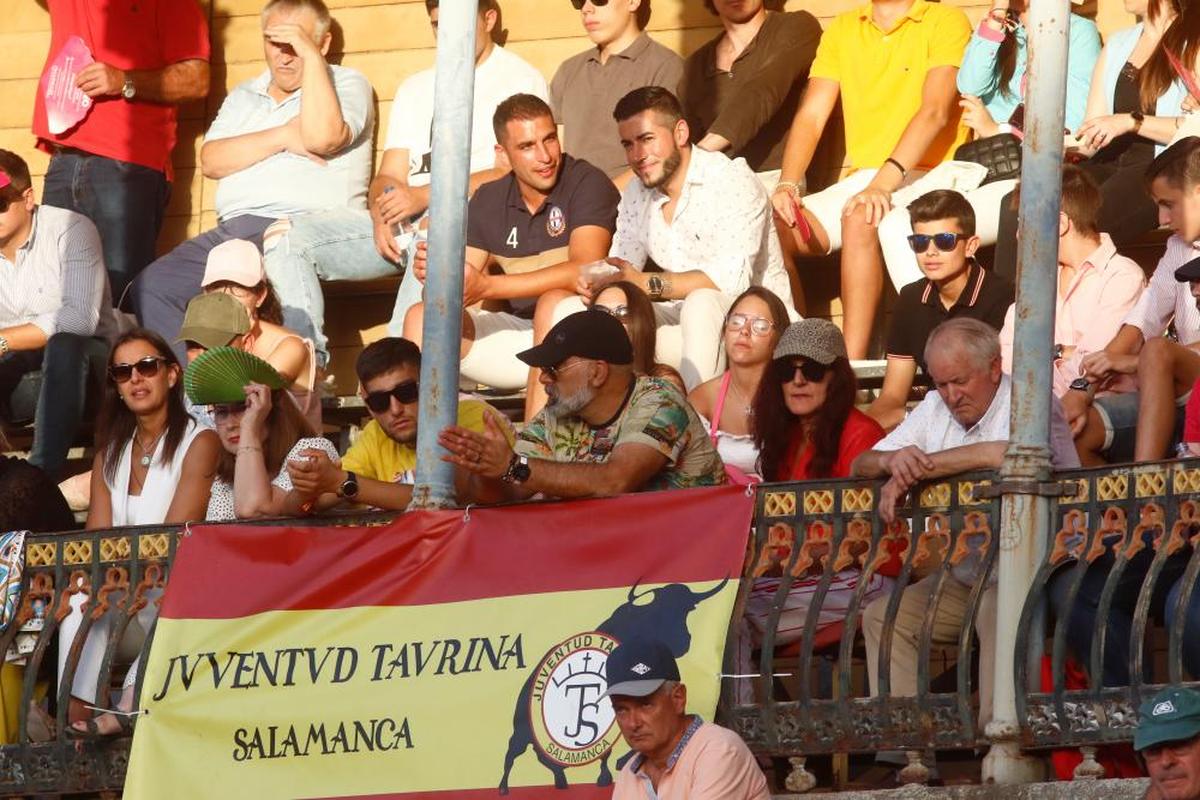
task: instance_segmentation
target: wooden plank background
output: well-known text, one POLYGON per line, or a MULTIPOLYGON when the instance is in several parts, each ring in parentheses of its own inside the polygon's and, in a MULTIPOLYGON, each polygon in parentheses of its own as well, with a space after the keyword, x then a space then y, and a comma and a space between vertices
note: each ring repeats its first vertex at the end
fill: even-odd
MULTIPOLYGON (((214 223, 214 182, 203 179, 196 166, 203 133, 229 88, 263 70, 259 18, 262 0, 199 0, 209 18, 212 38, 213 90, 207 100, 181 109, 180 140, 174 154, 176 180, 160 246, 164 250, 214 223)), ((392 98, 399 83, 409 75, 432 64, 434 41, 422 0, 327 0, 336 19, 333 61, 361 70, 371 81, 377 94, 379 129, 376 137, 377 149, 385 139, 392 98)), ((37 82, 49 45, 49 17, 42 0, 6 0, 0 31, 0 132, 0 146, 25 156, 37 178, 37 191, 49 159, 35 149, 30 124, 37 82)), ((576 12, 567 0, 502 0, 501 41, 540 70, 550 79, 561 60, 589 47, 576 12)), ((686 56, 717 33, 716 18, 705 10, 701 0, 653 0, 649 32, 655 39, 686 56)), ((787 1, 788 10, 806 8, 826 23, 835 14, 858 5, 857 0, 787 1)), ((1097 20, 1105 32, 1130 23, 1121 9, 1104 7, 1097 20)), ((960 3, 975 21, 986 10, 987 4, 966 0, 960 3)))

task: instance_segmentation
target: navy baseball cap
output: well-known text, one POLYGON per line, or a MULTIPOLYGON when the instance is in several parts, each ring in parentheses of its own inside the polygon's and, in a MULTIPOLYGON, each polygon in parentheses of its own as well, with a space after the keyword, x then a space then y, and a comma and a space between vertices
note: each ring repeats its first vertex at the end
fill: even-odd
POLYGON ((608 688, 602 697, 616 695, 644 697, 654 693, 667 681, 680 681, 680 674, 674 656, 665 644, 657 640, 629 639, 616 647, 606 660, 605 671, 608 688))
POLYGON ((1184 282, 1190 282, 1200 280, 1200 256, 1187 262, 1175 270, 1174 274, 1177 281, 1184 282))
POLYGON ((619 365, 630 365, 633 360, 632 344, 624 327, 618 319, 603 311, 591 309, 570 314, 552 327, 545 337, 542 343, 517 354, 517 358, 530 366, 539 368, 556 366, 571 356, 602 361, 619 365))
POLYGON ((1134 749, 1139 752, 1154 746, 1172 742, 1186 741, 1200 734, 1200 694, 1194 690, 1176 687, 1165 689, 1143 704, 1139 710, 1139 723, 1134 735, 1134 749))

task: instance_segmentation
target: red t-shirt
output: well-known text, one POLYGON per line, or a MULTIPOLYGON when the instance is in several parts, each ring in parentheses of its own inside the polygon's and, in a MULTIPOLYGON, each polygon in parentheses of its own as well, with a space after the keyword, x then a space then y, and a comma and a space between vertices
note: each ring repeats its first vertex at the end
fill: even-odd
POLYGON ((43 99, 49 64, 73 34, 80 36, 90 49, 95 60, 123 70, 158 70, 179 61, 210 58, 208 25, 197 0, 48 0, 52 27, 51 44, 35 101, 33 130, 44 150, 54 143, 83 151, 160 170, 171 177, 170 156, 176 141, 176 106, 138 100, 126 101, 121 96, 97 98, 89 114, 78 125, 58 136, 49 133, 43 99))
POLYGON ((1200 380, 1193 385, 1189 399, 1186 405, 1184 429, 1182 439, 1183 443, 1200 443, 1200 380))
MULTIPOLYGON (((835 479, 849 477, 851 464, 858 455, 870 449, 885 436, 883 429, 874 419, 855 409, 851 409, 842 430, 838 456, 832 468, 832 474, 824 477, 835 479)), ((788 481, 810 480, 814 477, 807 474, 812 458, 812 447, 806 447, 803 452, 797 453, 798 437, 793 439, 785 455, 784 464, 789 465, 780 476, 771 476, 771 480, 788 481)))

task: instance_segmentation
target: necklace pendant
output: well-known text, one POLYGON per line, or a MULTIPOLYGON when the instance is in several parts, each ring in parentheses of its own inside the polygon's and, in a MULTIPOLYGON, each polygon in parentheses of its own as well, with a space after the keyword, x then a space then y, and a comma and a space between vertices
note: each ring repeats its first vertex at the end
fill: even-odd
POLYGON ((149 467, 151 463, 152 459, 151 455, 145 454, 140 457, 140 462, 141 466, 145 467, 149 467))

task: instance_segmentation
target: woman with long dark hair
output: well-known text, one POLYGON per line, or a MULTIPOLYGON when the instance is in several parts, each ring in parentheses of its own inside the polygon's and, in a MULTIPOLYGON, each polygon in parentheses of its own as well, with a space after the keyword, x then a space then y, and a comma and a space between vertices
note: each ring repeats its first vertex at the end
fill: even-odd
MULTIPOLYGON (((98 419, 87 529, 105 529, 118 526, 180 523, 204 518, 220 447, 216 434, 199 427, 184 408, 181 365, 167 343, 153 331, 136 328, 118 338, 109 356, 107 384, 98 419)), ((110 615, 94 621, 81 652, 71 692, 69 718, 81 724, 72 731, 86 731, 95 726, 85 705, 97 703, 97 683, 111 622, 110 615)), ((59 632, 59 672, 64 668, 67 655, 82 620, 81 607, 87 597, 81 593, 71 596, 71 613, 62 621, 59 632)), ((155 616, 154 604, 149 602, 128 627, 121 647, 138 647, 155 616)))
POLYGON ((618 281, 609 284, 595 297, 590 306, 616 317, 624 326, 633 346, 634 358, 633 366, 635 375, 661 378, 675 385, 681 393, 686 393, 683 381, 677 370, 655 360, 657 343, 657 327, 652 302, 640 287, 628 281, 618 281))
POLYGON ((767 288, 752 286, 737 297, 726 316, 723 328, 723 343, 727 367, 725 373, 700 385, 689 394, 688 399, 698 413, 722 459, 731 479, 740 484, 762 478, 759 469, 759 450, 752 433, 754 410, 753 405, 763 377, 771 363, 776 345, 789 323, 788 311, 782 300, 767 288))
POLYGON ((189 397, 196 404, 207 405, 222 446, 206 516, 211 521, 273 516, 297 516, 307 510, 293 489, 286 465, 288 461, 304 458, 305 450, 320 449, 336 462, 340 456, 329 440, 316 434, 285 388, 286 380, 264 361, 229 348, 217 348, 197 357, 188 367, 185 383, 189 397))
MULTIPOLYGON (((785 481, 846 478, 854 459, 882 439, 884 432, 877 422, 855 408, 857 385, 840 330, 829 320, 810 318, 790 325, 774 350, 771 366, 761 382, 754 403, 753 428, 763 476, 767 481, 785 481)), ((739 634, 738 655, 742 675, 752 673, 751 652, 761 641, 786 563, 756 578, 746 604, 745 627, 739 634)), ((795 575, 780 614, 775 643, 778 647, 795 641, 802 635, 812 598, 822 574, 795 575)), ((844 621, 849 602, 862 576, 859 568, 848 568, 835 573, 819 614, 818 629, 844 621)), ((883 574, 873 573, 863 603, 888 591, 899 564, 887 564, 883 574)), ((750 687, 748 680, 739 683, 739 697, 747 699, 750 687)))

